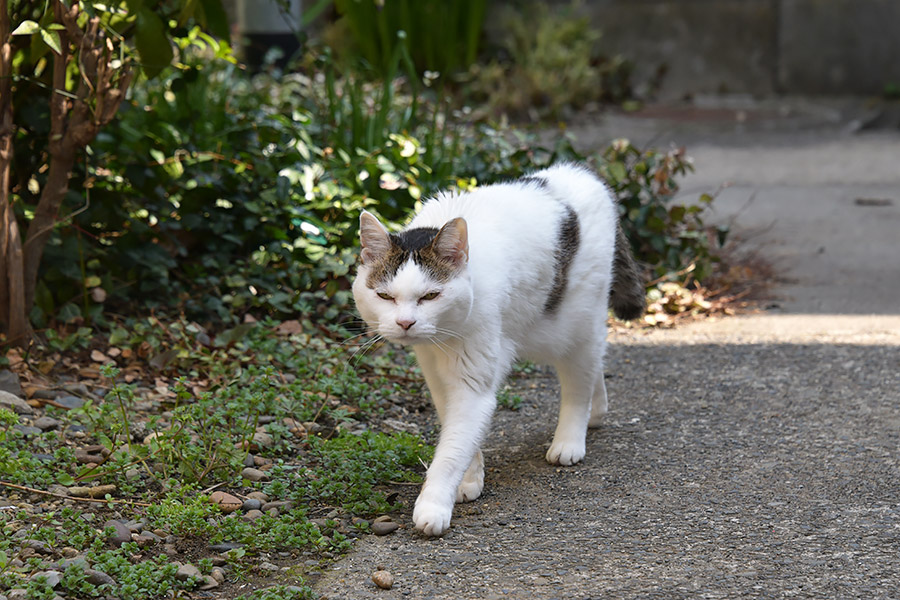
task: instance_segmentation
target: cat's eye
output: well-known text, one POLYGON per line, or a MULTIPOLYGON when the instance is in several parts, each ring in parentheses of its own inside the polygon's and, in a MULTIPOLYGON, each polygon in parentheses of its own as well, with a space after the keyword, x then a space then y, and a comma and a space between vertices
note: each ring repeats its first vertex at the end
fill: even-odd
POLYGON ((433 291, 423 295, 420 299, 420 301, 428 301, 436 299, 440 294, 440 292, 438 291, 433 291))
POLYGON ((377 292, 377 296, 383 300, 392 301, 394 300, 394 297, 387 293, 383 292, 377 292))

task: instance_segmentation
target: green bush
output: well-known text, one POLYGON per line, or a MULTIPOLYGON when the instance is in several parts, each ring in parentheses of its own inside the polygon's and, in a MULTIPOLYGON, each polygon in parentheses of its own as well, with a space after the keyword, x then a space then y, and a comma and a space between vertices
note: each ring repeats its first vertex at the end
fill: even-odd
MULTIPOLYGON (((228 55, 218 44, 194 31, 182 40, 181 68, 164 78, 135 88, 131 102, 88 150, 80 183, 88 188, 88 201, 72 198, 73 217, 58 227, 47 249, 33 317, 37 326, 80 318, 101 322, 110 310, 175 309, 202 323, 238 321, 247 312, 283 318, 298 313, 324 315, 323 296, 337 300, 337 307, 349 301, 347 278, 354 262, 359 210, 367 207, 391 223, 403 223, 421 198, 445 187, 464 189, 480 183, 512 178, 561 160, 591 160, 617 191, 630 221, 625 224, 639 257, 661 274, 695 263, 694 277, 706 277, 715 258, 700 217, 708 198, 689 208, 669 206, 676 179, 688 166, 681 155, 639 151, 628 144, 589 158, 576 151, 564 135, 552 147, 543 147, 531 136, 482 123, 470 124, 447 108, 425 81, 394 78, 379 83, 339 71, 326 53, 308 56, 293 73, 271 70, 251 76, 231 61, 209 58, 228 55)), ((54 345, 80 345, 85 339, 81 334, 59 334, 54 345)), ((408 58, 400 48, 393 57, 392 72, 401 73, 408 58)))
POLYGON ((468 73, 467 99, 477 105, 482 114, 493 115, 502 114, 517 118, 558 118, 566 111, 580 108, 591 102, 621 102, 631 97, 630 75, 632 66, 620 56, 605 57, 597 50, 601 33, 591 25, 587 17, 579 16, 577 3, 568 7, 550 6, 541 2, 532 2, 520 7, 507 6, 497 14, 501 24, 499 46, 492 54, 497 57, 486 62, 473 65, 468 73))

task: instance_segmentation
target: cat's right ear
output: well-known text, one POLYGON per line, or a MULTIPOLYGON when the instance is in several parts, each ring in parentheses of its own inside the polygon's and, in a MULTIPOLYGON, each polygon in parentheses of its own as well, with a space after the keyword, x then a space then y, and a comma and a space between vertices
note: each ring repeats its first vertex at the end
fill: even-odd
POLYGON ((360 219, 360 228, 359 230, 362 249, 360 257, 363 264, 371 264, 384 258, 390 249, 391 245, 389 235, 386 229, 372 213, 364 210, 361 214, 360 219))

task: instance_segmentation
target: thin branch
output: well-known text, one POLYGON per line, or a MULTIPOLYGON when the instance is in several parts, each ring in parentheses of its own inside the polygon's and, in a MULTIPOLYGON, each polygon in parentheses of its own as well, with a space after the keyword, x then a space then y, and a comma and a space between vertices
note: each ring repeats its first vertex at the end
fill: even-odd
POLYGON ((84 498, 55 493, 19 485, 0 480, 0 485, 10 488, 37 494, 55 497, 63 499, 84 502, 103 503, 126 504, 134 506, 140 506, 145 507, 152 506, 152 504, 126 499, 106 499, 84 498))

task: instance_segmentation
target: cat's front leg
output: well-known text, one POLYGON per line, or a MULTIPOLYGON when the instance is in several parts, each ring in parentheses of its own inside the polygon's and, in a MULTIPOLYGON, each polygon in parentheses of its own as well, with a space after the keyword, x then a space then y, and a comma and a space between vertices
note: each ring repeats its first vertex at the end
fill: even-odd
POLYGON ((450 395, 443 412, 442 427, 434 458, 426 474, 426 479, 415 505, 413 520, 417 529, 430 536, 441 536, 449 529, 453 507, 458 498, 459 491, 474 493, 473 482, 483 486, 483 467, 474 471, 469 482, 460 487, 473 464, 478 465, 479 448, 490 421, 495 405, 495 398, 492 392, 478 393, 466 388, 450 395))

